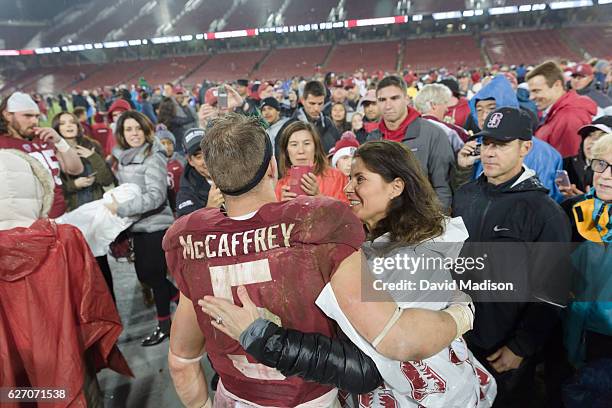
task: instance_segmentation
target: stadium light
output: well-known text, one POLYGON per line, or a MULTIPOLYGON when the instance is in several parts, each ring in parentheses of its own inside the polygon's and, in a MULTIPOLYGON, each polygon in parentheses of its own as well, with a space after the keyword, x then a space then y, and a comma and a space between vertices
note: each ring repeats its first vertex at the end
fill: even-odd
POLYGON ((584 7, 589 6, 593 6, 593 2, 590 0, 576 0, 572 1, 563 1, 553 2, 549 3, 549 7, 553 10, 573 8, 584 7))
POLYGON ((532 11, 542 11, 546 9, 546 4, 544 3, 540 3, 538 4, 532 4, 532 11))
POLYGON ((598 0, 598 4, 601 5, 608 4, 612 3, 612 0, 598 0))
POLYGON ((462 12, 462 16, 465 17, 473 17, 475 15, 475 11, 473 10, 466 10, 462 12))
POLYGON ((450 19, 461 18, 462 16, 462 12, 458 11, 448 11, 450 12, 445 12, 433 13, 432 16, 434 20, 439 20, 450 19))
POLYGON ((513 14, 518 12, 518 7, 514 6, 507 6, 505 7, 494 7, 489 9, 488 12, 491 15, 513 14))
POLYGON ((519 12, 526 12, 531 11, 532 6, 530 5, 522 5, 520 6, 519 7, 519 12))
POLYGON ((413 15, 412 17, 412 21, 415 22, 419 22, 423 20, 423 15, 417 14, 419 15, 413 15))

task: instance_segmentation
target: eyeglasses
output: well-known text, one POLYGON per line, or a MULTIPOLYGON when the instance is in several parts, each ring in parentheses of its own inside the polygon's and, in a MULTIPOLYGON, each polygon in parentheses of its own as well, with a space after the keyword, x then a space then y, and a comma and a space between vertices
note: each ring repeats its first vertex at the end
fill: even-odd
POLYGON ((590 166, 593 171, 597 173, 604 173, 608 167, 612 168, 612 164, 606 162, 606 161, 598 159, 593 159, 590 166))

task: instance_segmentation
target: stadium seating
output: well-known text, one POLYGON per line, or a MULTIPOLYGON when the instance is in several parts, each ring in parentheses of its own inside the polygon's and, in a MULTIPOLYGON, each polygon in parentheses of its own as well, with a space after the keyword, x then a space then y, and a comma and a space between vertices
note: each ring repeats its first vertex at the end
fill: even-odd
POLYGON ((70 92, 74 89, 90 89, 88 88, 81 88, 79 82, 100 68, 95 64, 86 64, 80 65, 67 66, 50 71, 47 72, 40 76, 32 83, 24 89, 29 92, 38 92, 44 94, 52 92, 55 90, 62 90, 70 92))
POLYGON ((388 71, 395 71, 398 58, 398 52, 400 44, 398 41, 388 41, 384 42, 375 42, 337 45, 324 68, 325 71, 331 71, 340 73, 351 74, 357 69, 362 68, 369 72, 381 70, 388 71))
POLYGON ((168 6, 164 7, 154 7, 152 11, 143 16, 124 29, 121 38, 128 39, 134 39, 156 37, 156 32, 159 27, 171 21, 172 18, 180 13, 186 2, 185 0, 179 1, 170 1, 162 3, 168 6))
POLYGON ((580 47, 594 57, 612 59, 612 25, 606 25, 604 26, 594 26, 570 28, 565 29, 566 34, 580 47))
POLYGON ((361 19, 392 16, 396 14, 396 9, 397 1, 393 0, 372 1, 370 0, 354 0, 345 2, 346 19, 361 19))
POLYGON ((144 77, 150 85, 154 86, 163 84, 167 82, 175 82, 179 79, 195 69, 198 65, 205 61, 207 57, 201 55, 199 56, 182 57, 159 59, 161 60, 151 61, 147 68, 138 75, 140 77, 144 77))
POLYGON ((250 28, 264 27, 269 15, 278 11, 284 1, 285 0, 248 0, 243 4, 241 5, 232 12, 228 19, 227 24, 224 28, 224 30, 232 30, 250 28))
POLYGON ((523 63, 528 64, 537 64, 545 60, 553 58, 569 58, 573 60, 579 60, 582 58, 568 46, 557 30, 539 30, 535 31, 520 31, 490 34, 484 36, 484 47, 492 63, 517 64, 523 63))
POLYGON ((308 1, 293 1, 290 6, 285 12, 283 18, 284 20, 283 25, 294 25, 308 23, 318 23, 327 21, 331 8, 337 5, 337 1, 323 0, 310 0, 308 1))
POLYGON ((322 64, 330 46, 316 46, 312 47, 291 48, 274 50, 265 60, 253 75, 255 77, 262 80, 277 79, 283 79, 292 76, 312 76, 315 72, 316 66, 322 64))
POLYGON ((452 71, 456 70, 459 66, 465 65, 469 67, 479 67, 485 65, 476 42, 472 36, 465 35, 434 38, 412 39, 406 41, 404 51, 403 66, 408 67, 419 72, 423 72, 436 67, 446 67, 452 71))
POLYGON ((243 52, 226 53, 218 54, 213 56, 187 78, 184 79, 184 83, 191 85, 200 83, 204 80, 217 81, 235 80, 235 79, 248 77, 257 62, 261 60, 266 51, 245 51, 243 52))
POLYGON ((94 72, 76 86, 81 89, 91 89, 106 86, 115 86, 127 82, 133 78, 135 83, 143 70, 151 65, 151 61, 144 60, 142 61, 130 61, 111 63, 100 66, 98 70, 94 72))
POLYGON ((0 28, 0 40, 4 40, 4 46, 0 47, 4 49, 21 49, 29 39, 30 39, 41 30, 41 26, 28 26, 6 25, 2 25, 0 28))
POLYGON ((207 32, 211 24, 214 20, 222 17, 229 9, 231 2, 218 1, 214 0, 203 0, 200 5, 200 6, 191 11, 186 13, 174 23, 172 30, 169 34, 186 34, 203 33, 207 32))

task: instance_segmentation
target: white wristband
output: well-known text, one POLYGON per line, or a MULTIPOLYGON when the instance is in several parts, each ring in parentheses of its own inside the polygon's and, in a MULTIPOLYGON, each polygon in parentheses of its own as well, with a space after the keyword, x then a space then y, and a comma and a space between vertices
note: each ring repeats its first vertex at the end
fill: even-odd
POLYGON ((70 148, 70 146, 66 141, 65 139, 61 138, 60 142, 55 143, 55 146, 58 151, 62 153, 63 153, 67 152, 70 148))
POLYGON ((457 328, 457 338, 460 337, 468 331, 469 331, 473 328, 474 314, 469 304, 457 303, 456 304, 452 304, 447 308, 441 311, 448 314, 452 317, 456 324, 457 328))

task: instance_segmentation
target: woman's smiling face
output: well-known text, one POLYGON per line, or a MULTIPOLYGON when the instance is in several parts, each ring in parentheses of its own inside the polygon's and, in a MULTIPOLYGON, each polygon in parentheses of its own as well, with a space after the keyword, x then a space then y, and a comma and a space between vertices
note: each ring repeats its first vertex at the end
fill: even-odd
POLYGON ((394 188, 393 183, 386 182, 381 175, 373 172, 366 167, 362 159, 358 157, 353 159, 348 183, 344 190, 353 213, 371 230, 375 227, 378 222, 386 217, 390 201, 397 195, 394 188))

